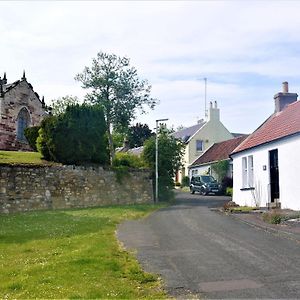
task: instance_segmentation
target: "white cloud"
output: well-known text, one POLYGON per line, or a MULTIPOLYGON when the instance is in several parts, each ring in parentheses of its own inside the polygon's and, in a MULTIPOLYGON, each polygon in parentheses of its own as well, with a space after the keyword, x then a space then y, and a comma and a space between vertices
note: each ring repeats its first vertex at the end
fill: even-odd
POLYGON ((84 1, 54 1, 0 2, 0 47, 1 67, 0 72, 7 71, 9 80, 16 80, 21 77, 23 68, 27 70, 27 77, 39 94, 45 94, 47 100, 68 94, 84 95, 84 91, 80 89, 80 84, 74 81, 74 76, 83 69, 100 50, 128 56, 141 75, 149 80, 153 85, 153 95, 162 101, 155 111, 141 119, 153 124, 155 119, 166 116, 170 118, 170 123, 176 125, 192 125, 204 112, 203 77, 208 77, 208 97, 216 99, 220 103, 222 120, 232 131, 250 131, 257 127, 273 109, 273 94, 278 91, 280 82, 288 79, 295 90, 299 89, 300 64, 298 58, 300 43, 300 3, 295 1, 245 1, 241 2, 233 1, 152 1, 147 2, 125 1, 84 1))

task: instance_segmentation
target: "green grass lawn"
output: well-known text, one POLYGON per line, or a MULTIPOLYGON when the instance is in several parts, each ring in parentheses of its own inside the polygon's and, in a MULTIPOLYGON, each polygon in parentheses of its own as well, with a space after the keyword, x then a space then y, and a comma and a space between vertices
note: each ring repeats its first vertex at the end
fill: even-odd
POLYGON ((32 152, 4 151, 0 151, 0 164, 33 164, 37 165, 46 164, 52 164, 42 159, 41 158, 41 154, 37 152, 32 152))
POLYGON ((162 206, 152 205, 129 205, 124 206, 71 210, 49 211, 7 215, 0 215, 0 299, 31 298, 66 298, 73 299, 83 298, 87 299, 98 298, 167 298, 161 287, 161 282, 157 276, 142 271, 140 266, 132 254, 130 254, 122 249, 115 236, 116 225, 126 219, 133 219, 142 217, 162 206))

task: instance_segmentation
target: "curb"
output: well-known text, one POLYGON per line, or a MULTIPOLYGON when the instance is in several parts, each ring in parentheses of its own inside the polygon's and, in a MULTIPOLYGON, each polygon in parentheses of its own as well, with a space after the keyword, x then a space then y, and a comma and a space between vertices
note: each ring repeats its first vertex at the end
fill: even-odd
POLYGON ((237 216, 236 216, 233 214, 229 214, 227 215, 242 222, 253 227, 264 230, 264 231, 269 232, 273 234, 276 234, 297 242, 300 243, 300 235, 298 238, 294 233, 269 227, 270 226, 264 225, 264 226, 260 224, 255 223, 242 219, 237 216))

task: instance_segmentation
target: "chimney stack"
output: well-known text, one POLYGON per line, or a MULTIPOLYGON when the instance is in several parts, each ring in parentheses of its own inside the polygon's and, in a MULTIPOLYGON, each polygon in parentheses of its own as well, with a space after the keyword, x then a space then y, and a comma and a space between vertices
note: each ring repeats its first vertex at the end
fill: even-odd
POLYGON ((287 83, 286 81, 282 83, 282 92, 277 93, 274 97, 275 103, 275 113, 277 113, 281 111, 288 105, 296 101, 298 96, 297 93, 289 93, 288 81, 287 83))
POLYGON ((214 106, 213 103, 211 100, 208 114, 208 121, 214 122, 218 122, 220 119, 220 111, 218 107, 217 106, 217 101, 214 101, 214 106))
POLYGON ((288 82, 286 81, 282 83, 282 92, 284 93, 288 93, 288 82))

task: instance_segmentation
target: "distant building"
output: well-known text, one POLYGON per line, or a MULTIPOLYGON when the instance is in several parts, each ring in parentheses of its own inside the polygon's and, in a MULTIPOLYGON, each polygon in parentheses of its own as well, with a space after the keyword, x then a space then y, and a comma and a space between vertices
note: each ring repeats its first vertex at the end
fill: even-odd
POLYGON ((208 149, 189 166, 189 176, 198 175, 209 174, 213 176, 217 179, 221 180, 213 170, 213 165, 221 161, 225 161, 225 160, 229 162, 229 166, 228 171, 226 176, 232 178, 232 160, 230 159, 230 155, 233 150, 246 139, 248 135, 241 135, 235 138, 214 144, 208 149))
POLYGON ((24 131, 27 127, 39 125, 44 116, 46 115, 44 99, 41 100, 38 94, 33 89, 32 85, 28 83, 24 71, 22 79, 9 84, 7 82, 6 73, 5 72, 3 78, 0 77, 0 150, 31 150, 24 135, 24 131))
POLYGON ((211 101, 208 113, 208 121, 201 120, 195 125, 176 132, 172 135, 176 138, 180 139, 184 142, 185 146, 185 153, 182 162, 183 167, 176 175, 175 181, 181 182, 182 178, 189 175, 188 172, 188 167, 200 156, 210 147, 215 143, 221 142, 233 138, 233 134, 229 132, 220 120, 220 111, 217 106, 217 102, 215 101, 214 106, 211 101))
POLYGON ((231 155, 233 162, 233 201, 240 205, 279 207, 300 210, 300 186, 298 182, 300 171, 300 160, 299 156, 300 144, 300 101, 297 100, 298 94, 288 92, 288 82, 283 82, 283 91, 278 93, 274 96, 275 104, 275 112, 257 129, 235 149, 231 155))

